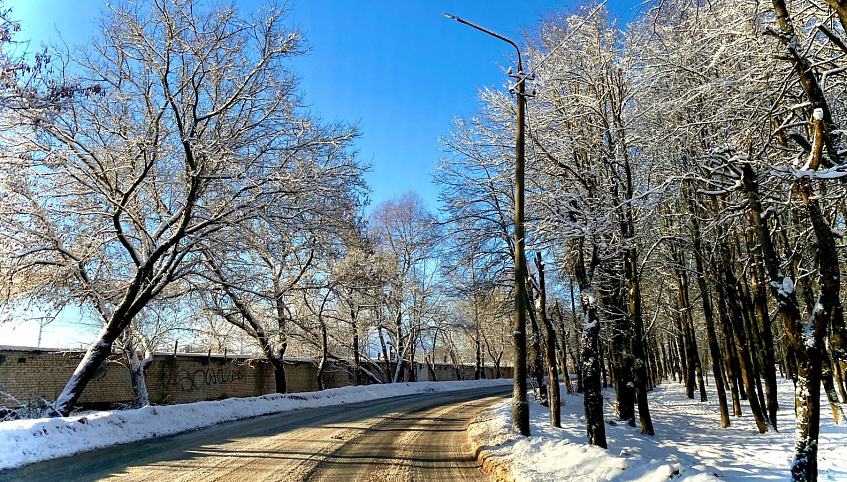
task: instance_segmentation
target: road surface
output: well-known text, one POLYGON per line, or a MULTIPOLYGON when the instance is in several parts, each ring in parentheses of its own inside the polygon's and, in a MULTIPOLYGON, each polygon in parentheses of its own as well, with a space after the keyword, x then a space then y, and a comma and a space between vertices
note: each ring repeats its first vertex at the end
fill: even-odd
POLYGON ((35 464, 13 471, 0 473, 0 480, 30 481, 37 480, 54 482, 69 480, 174 481, 251 481, 262 480, 285 481, 461 481, 488 480, 467 441, 465 430, 468 423, 481 409, 508 395, 510 386, 405 396, 360 403, 294 411, 223 424, 193 432, 117 446, 35 464))

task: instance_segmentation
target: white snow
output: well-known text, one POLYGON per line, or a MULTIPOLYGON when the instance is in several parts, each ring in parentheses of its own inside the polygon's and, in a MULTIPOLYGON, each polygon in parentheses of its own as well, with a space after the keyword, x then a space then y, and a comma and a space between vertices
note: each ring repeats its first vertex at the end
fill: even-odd
POLYGON ((247 398, 236 398, 176 405, 152 406, 134 410, 93 412, 80 416, 10 421, 0 423, 0 469, 7 469, 103 447, 198 429, 224 422, 291 410, 360 402, 397 396, 431 392, 441 392, 512 384, 512 379, 489 379, 474 381, 418 382, 336 388, 317 392, 306 392, 286 395, 276 394, 247 398))
MULTIPOLYGON (((745 404, 743 418, 732 418, 732 428, 720 429, 719 414, 713 386, 707 387, 710 400, 705 403, 685 398, 682 384, 667 381, 649 394, 650 405, 656 436, 641 435, 638 429, 614 420, 610 405, 614 398, 613 391, 605 391, 608 450, 586 445, 582 396, 563 394, 562 429, 550 428, 548 408, 531 403, 532 437, 525 438, 510 432, 511 400, 484 412, 470 427, 471 435, 490 452, 493 462, 508 465, 517 481, 579 480, 584 481, 655 481, 672 479, 694 482, 721 480, 787 480, 793 452, 794 438, 793 387, 791 381, 779 379, 779 432, 759 434, 745 404)), ((0 470, 102 447, 187 431, 237 419, 290 410, 358 402, 410 394, 512 384, 512 380, 482 380, 459 382, 426 382, 350 387, 312 392, 151 407, 125 411, 96 412, 74 417, 0 422, 0 470)), ((847 481, 847 425, 835 425, 826 398, 822 393, 820 451, 818 457, 820 481, 847 481)))
POLYGON ((794 292, 795 286, 793 281, 791 277, 784 277, 783 280, 781 288, 782 292, 786 294, 790 294, 794 292))
POLYGON ((777 166, 773 169, 775 174, 786 174, 796 179, 819 179, 832 180, 847 177, 847 166, 842 164, 826 169, 815 170, 805 169, 799 169, 791 167, 777 166))
MULTIPOLYGON (((778 432, 759 434, 745 401, 743 417, 731 419, 732 426, 722 430, 714 386, 706 387, 710 400, 704 403, 686 398, 683 385, 668 381, 649 394, 650 408, 656 435, 651 437, 640 434, 640 430, 615 420, 611 413, 612 391, 604 391, 606 422, 606 430, 609 450, 586 445, 582 395, 563 395, 562 430, 550 426, 548 408, 531 403, 531 437, 525 438, 510 432, 510 403, 504 403, 483 412, 470 427, 471 434, 489 453, 489 461, 501 470, 509 468, 516 481, 665 481, 670 479, 694 482, 722 480, 789 480, 794 441, 793 385, 790 381, 779 379, 779 395, 778 432)), ((822 393, 820 449, 818 459, 820 481, 847 481, 847 425, 836 426, 825 397, 822 393)))

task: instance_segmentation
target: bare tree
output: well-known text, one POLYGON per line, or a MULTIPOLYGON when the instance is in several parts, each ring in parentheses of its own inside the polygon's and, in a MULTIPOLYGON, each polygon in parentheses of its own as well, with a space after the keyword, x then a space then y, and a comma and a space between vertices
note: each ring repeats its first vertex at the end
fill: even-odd
POLYGON ((235 244, 246 249, 218 250, 207 249, 204 253, 209 270, 205 277, 212 281, 207 293, 210 310, 234 326, 243 330, 255 340, 264 355, 274 368, 275 388, 278 393, 287 393, 284 363, 284 357, 288 344, 288 320, 292 317, 284 299, 296 288, 306 272, 310 269, 315 254, 314 241, 310 239, 301 244, 281 233, 263 231, 257 236, 253 233, 241 233, 240 239, 248 238, 256 244, 235 244), (294 246, 282 247, 275 240, 284 240, 283 244, 294 242, 294 246))
POLYGON ((97 87, 47 106, 34 102, 4 118, 3 194, 10 202, 3 203, 1 236, 7 253, 2 265, 5 300, 33 296, 71 299, 92 306, 105 325, 53 406, 58 414, 69 414, 88 381, 135 316, 167 287, 186 278, 202 260, 199 247, 224 229, 254 220, 289 194, 288 189, 298 179, 308 185, 308 170, 298 169, 316 150, 354 135, 344 127, 315 128, 314 122, 302 114, 287 60, 302 53, 301 34, 284 26, 285 8, 270 8, 243 20, 233 7, 202 7, 191 0, 162 1, 150 0, 113 6, 101 21, 98 36, 88 48, 57 55, 62 66, 55 77, 44 77, 39 89, 48 92, 54 83, 91 85, 97 87))
POLYGON ((389 335, 396 364, 393 381, 398 382, 402 376, 408 379, 413 378, 412 366, 406 362, 413 362, 424 319, 428 315, 434 293, 431 288, 438 270, 434 267, 436 246, 440 237, 435 219, 417 194, 410 192, 396 199, 386 201, 376 206, 369 217, 369 232, 376 244, 376 250, 387 262, 388 283, 387 306, 392 323, 384 327, 389 335))
MULTIPOLYGON (((773 0, 762 5, 754 2, 721 2, 698 5, 687 2, 663 2, 652 12, 653 21, 644 28, 642 81, 651 94, 644 100, 650 128, 663 147, 656 154, 671 169, 682 169, 689 187, 697 189, 699 200, 683 189, 690 212, 707 220, 704 231, 713 228, 717 235, 713 267, 702 266, 708 259, 702 245, 698 245, 695 260, 703 276, 711 270, 718 282, 714 284, 717 296, 733 393, 740 377, 761 431, 766 431, 776 416, 774 335, 771 331, 767 292, 778 311, 787 351, 786 363, 795 380, 795 410, 797 438, 792 473, 793 480, 814 480, 817 476, 817 446, 821 383, 835 411, 839 411, 830 367, 844 355, 845 326, 839 282, 842 262, 835 248, 844 195, 843 184, 830 181, 844 176, 843 132, 844 80, 843 2, 773 0), (763 366, 767 401, 758 385, 757 365, 763 366), (683 39, 671 53, 667 47, 674 37, 683 39), (743 237, 735 235, 739 227, 747 231, 743 237)), ((710 346, 714 346, 711 320, 706 320, 710 346)), ((705 301, 708 295, 704 280, 697 279, 705 301)))
POLYGON ((391 264, 386 257, 387 253, 377 253, 373 240, 368 237, 363 226, 358 224, 344 240, 344 254, 332 262, 329 268, 329 281, 337 301, 335 318, 345 327, 344 333, 336 333, 337 337, 345 342, 353 359, 352 365, 354 382, 358 386, 362 381, 362 373, 368 374, 371 379, 387 382, 391 380, 390 367, 378 315, 375 323, 386 364, 384 368, 372 363, 370 368, 363 368, 362 357, 367 356, 364 342, 368 335, 368 328, 364 314, 369 313, 380 313, 385 309, 383 292, 393 272, 389 269, 391 264))

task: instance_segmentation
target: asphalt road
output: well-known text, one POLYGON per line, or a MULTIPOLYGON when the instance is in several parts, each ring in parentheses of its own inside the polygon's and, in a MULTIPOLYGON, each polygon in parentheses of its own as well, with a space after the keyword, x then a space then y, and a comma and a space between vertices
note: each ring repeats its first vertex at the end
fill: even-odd
POLYGON ((262 480, 285 481, 463 481, 488 480, 468 443, 465 430, 468 423, 481 409, 509 395, 509 386, 452 392, 413 395, 353 404, 294 411, 223 424, 193 432, 111 447, 35 464, 13 471, 0 473, 0 480, 28 481, 107 480, 136 481, 253 481, 262 480))

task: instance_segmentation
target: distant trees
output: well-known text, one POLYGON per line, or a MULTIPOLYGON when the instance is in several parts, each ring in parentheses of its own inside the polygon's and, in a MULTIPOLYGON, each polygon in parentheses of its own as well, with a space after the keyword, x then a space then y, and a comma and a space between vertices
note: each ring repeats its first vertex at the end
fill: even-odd
POLYGON ((385 268, 387 279, 386 307, 389 322, 378 327, 380 338, 387 333, 396 368, 391 380, 396 383, 399 379, 414 380, 415 375, 407 362, 414 360, 416 351, 427 320, 431 316, 434 299, 438 294, 433 290, 437 272, 435 252, 440 236, 435 217, 428 211, 420 197, 412 191, 395 199, 387 200, 375 206, 369 218, 369 236, 374 240, 376 253, 380 254, 387 264, 385 268))
POLYGON ((336 336, 346 341, 345 345, 352 361, 352 367, 354 384, 361 384, 365 374, 372 380, 383 382, 392 382, 392 376, 388 353, 382 324, 383 314, 388 308, 385 293, 393 276, 392 264, 383 252, 378 252, 375 241, 369 236, 366 221, 362 219, 344 238, 343 255, 333 260, 330 264, 327 281, 334 298, 335 314, 331 316, 337 320, 343 327, 336 336), (379 349, 376 355, 383 357, 383 365, 375 364, 368 353, 366 340, 374 335, 374 328, 379 342, 379 349), (377 315, 366 319, 365 314, 377 315), (363 357, 367 363, 362 362, 363 357))

